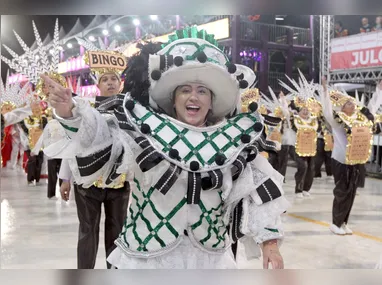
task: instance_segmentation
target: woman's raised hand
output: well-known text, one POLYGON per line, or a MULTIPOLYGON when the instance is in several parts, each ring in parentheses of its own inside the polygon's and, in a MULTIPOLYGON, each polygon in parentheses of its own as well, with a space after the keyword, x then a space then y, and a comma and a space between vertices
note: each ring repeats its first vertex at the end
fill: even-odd
POLYGON ((45 75, 41 75, 42 80, 43 80, 45 85, 48 89, 49 101, 52 107, 54 108, 57 115, 63 118, 69 118, 73 116, 72 111, 74 105, 72 99, 72 94, 71 90, 62 86, 53 80, 49 77, 45 75))

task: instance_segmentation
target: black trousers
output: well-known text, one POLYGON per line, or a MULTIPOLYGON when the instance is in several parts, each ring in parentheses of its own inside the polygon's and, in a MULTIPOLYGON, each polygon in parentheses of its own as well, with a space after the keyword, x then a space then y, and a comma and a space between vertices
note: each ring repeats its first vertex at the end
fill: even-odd
POLYGON ((314 162, 314 157, 302 157, 297 154, 296 155, 297 171, 295 174, 295 180, 296 184, 295 189, 295 193, 300 193, 304 191, 309 191, 311 188, 313 182, 314 170, 315 165, 314 162))
POLYGON ((41 175, 42 166, 44 157, 43 152, 41 151, 35 156, 31 156, 31 152, 32 151, 28 150, 26 151, 28 159, 27 164, 27 180, 29 183, 34 181, 39 182, 41 175))
MULTIPOLYGON (((54 197, 56 192, 56 188, 59 170, 60 170, 61 162, 63 160, 59 159, 49 159, 47 163, 48 163, 48 180, 47 197, 50 198, 54 197)), ((59 179, 59 183, 60 187, 62 183, 62 181, 63 180, 59 179)))
POLYGON ((332 170, 331 165, 332 163, 331 158, 332 152, 330 151, 325 151, 325 143, 324 139, 318 137, 317 142, 317 152, 315 158, 315 173, 314 177, 322 177, 321 170, 323 163, 325 163, 325 169, 327 176, 332 176, 332 170))
MULTIPOLYGON (((75 192, 75 197, 79 222, 79 234, 77 250, 77 257, 78 269, 94 269, 98 250, 99 240, 99 230, 101 214, 101 209, 102 203, 104 204, 105 220, 105 234, 104 241, 105 243, 106 257, 116 248, 114 242, 118 237, 122 230, 127 214, 127 209, 129 200, 130 190, 129 184, 126 182, 124 187, 117 189, 107 188, 103 189, 93 186, 87 189, 75 184, 74 186, 75 192)), ((111 268, 111 264, 107 263, 107 268, 111 268)))
POLYGON ((269 158, 268 160, 269 162, 275 170, 279 171, 279 157, 278 152, 269 152, 269 158))
POLYGON ((290 158, 294 161, 296 161, 297 157, 295 146, 289 146, 288 151, 290 158))
POLYGON ((285 178, 287 166, 288 160, 288 156, 290 148, 292 148, 291 146, 287 145, 282 145, 281 149, 278 154, 278 160, 279 164, 278 168, 279 173, 283 175, 285 178))
POLYGON ((334 159, 332 159, 332 165, 335 183, 335 187, 333 191, 334 197, 332 213, 332 218, 333 222, 336 226, 341 227, 343 223, 348 223, 349 218, 351 211, 355 198, 360 176, 360 169, 363 165, 346 165, 341 163, 334 159))

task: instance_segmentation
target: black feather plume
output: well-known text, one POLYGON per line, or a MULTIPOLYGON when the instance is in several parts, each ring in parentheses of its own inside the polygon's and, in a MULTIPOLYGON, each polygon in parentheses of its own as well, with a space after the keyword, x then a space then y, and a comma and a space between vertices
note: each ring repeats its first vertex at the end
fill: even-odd
POLYGON ((140 103, 145 106, 149 106, 149 92, 150 84, 148 70, 149 54, 155 54, 162 49, 161 44, 163 43, 157 43, 147 42, 144 44, 138 43, 136 47, 140 49, 140 52, 129 59, 127 69, 123 72, 123 76, 125 76, 125 79, 123 93, 130 92, 131 96, 140 103))

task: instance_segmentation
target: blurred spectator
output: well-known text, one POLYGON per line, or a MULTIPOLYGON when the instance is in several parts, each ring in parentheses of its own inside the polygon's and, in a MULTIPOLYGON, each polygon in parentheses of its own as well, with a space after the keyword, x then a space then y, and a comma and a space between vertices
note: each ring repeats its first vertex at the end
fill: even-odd
POLYGON ((348 36, 348 31, 347 29, 343 29, 343 27, 342 22, 338 21, 335 24, 335 38, 348 36))
POLYGON ((375 30, 374 29, 372 26, 370 26, 368 18, 364 17, 363 19, 362 17, 362 25, 360 29, 360 33, 367 33, 375 30))
POLYGON ((376 25, 374 29, 377 30, 382 30, 382 16, 378 16, 376 19, 376 25))

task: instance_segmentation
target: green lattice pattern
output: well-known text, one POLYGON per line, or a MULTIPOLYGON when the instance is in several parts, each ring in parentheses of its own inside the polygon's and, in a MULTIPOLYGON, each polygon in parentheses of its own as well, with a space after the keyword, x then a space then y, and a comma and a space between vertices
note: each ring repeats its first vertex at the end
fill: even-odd
POLYGON ((256 117, 250 113, 243 113, 239 114, 233 118, 229 119, 227 123, 220 128, 213 132, 201 132, 205 139, 195 146, 187 138, 187 134, 193 132, 188 129, 184 128, 180 130, 170 121, 148 110, 144 116, 140 118, 136 116, 133 112, 131 113, 135 120, 141 123, 145 123, 152 115, 162 122, 153 131, 154 133, 153 137, 162 145, 162 151, 167 154, 171 148, 172 148, 181 140, 189 149, 188 153, 180 158, 187 163, 194 156, 196 156, 198 160, 203 166, 212 164, 215 160, 216 155, 225 153, 230 147, 239 147, 241 144, 241 135, 245 133, 249 135, 255 133, 255 132, 252 126, 244 130, 239 124, 239 121, 248 117, 254 124, 257 120, 256 117), (165 141, 158 133, 167 126, 176 135, 174 139, 169 142, 165 141), (215 152, 207 161, 200 155, 199 151, 208 144, 212 147, 215 152), (217 144, 213 141, 220 135, 223 135, 228 141, 223 147, 219 148, 217 144), (231 137, 227 131, 231 128, 236 128, 238 135, 231 137))
MULTIPOLYGON (((166 246, 166 243, 162 240, 158 234, 159 230, 163 227, 166 226, 169 231, 173 234, 175 238, 179 238, 179 233, 177 231, 171 224, 171 220, 178 212, 181 208, 187 205, 187 201, 184 197, 174 208, 170 213, 164 216, 159 213, 150 198, 155 189, 151 187, 146 194, 142 190, 138 181, 134 179, 137 189, 142 195, 144 197, 143 201, 140 201, 133 191, 132 196, 135 201, 135 203, 138 210, 136 213, 130 206, 130 217, 125 224, 124 229, 120 235, 123 239, 126 245, 130 247, 126 237, 130 228, 135 239, 140 245, 137 249, 137 251, 148 251, 146 247, 149 242, 154 238, 159 243, 162 248, 166 246), (156 226, 145 217, 143 212, 146 207, 150 207, 153 212, 160 221, 156 226), (137 230, 138 219, 142 220, 146 226, 149 233, 144 237, 140 236, 137 230)), ((194 230, 202 225, 204 219, 208 224, 207 236, 199 241, 202 244, 206 243, 214 234, 218 242, 212 246, 216 248, 220 243, 225 241, 225 235, 227 231, 222 219, 222 202, 218 207, 207 210, 203 203, 200 201, 199 206, 201 210, 200 220, 191 226, 192 230, 194 230), (225 228, 224 232, 220 234, 221 228, 225 228), (212 217, 215 212, 215 218, 212 217)), ((220 191, 219 194, 221 196, 220 191)))
MULTIPOLYGON (((218 241, 211 247, 216 248, 220 243, 225 242, 225 236, 227 232, 227 227, 224 223, 222 218, 223 214, 222 210, 223 202, 218 207, 207 210, 202 201, 200 201, 199 206, 202 212, 200 216, 200 220, 191 226, 191 229, 194 230, 203 224, 203 220, 206 220, 208 224, 207 236, 198 241, 203 245, 212 237, 213 233, 218 241), (214 220, 211 216, 214 213, 217 213, 214 220), (221 234, 220 230, 224 227, 224 231, 221 234)), ((221 191, 218 191, 219 194, 221 198, 221 191)))

